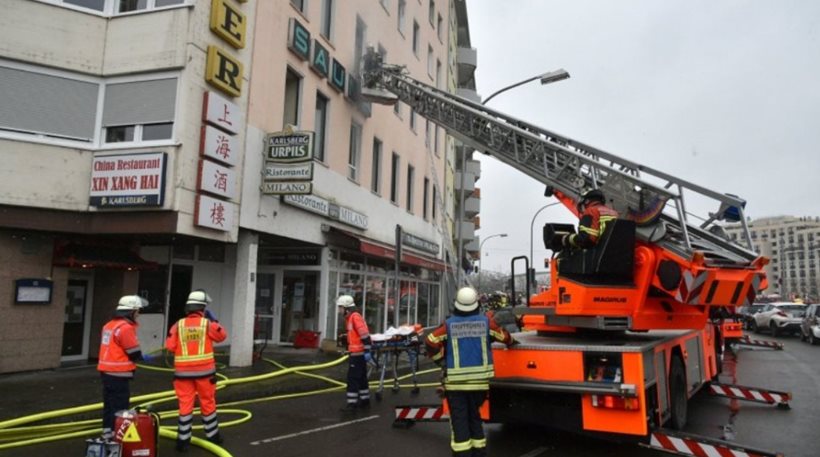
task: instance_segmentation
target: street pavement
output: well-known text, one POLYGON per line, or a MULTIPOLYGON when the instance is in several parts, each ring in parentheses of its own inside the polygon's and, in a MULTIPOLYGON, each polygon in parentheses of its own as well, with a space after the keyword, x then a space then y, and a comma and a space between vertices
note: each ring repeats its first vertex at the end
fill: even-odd
MULTIPOLYGON (((394 393, 387 387, 381 402, 374 401, 370 408, 354 414, 344 414, 339 411, 345 399, 342 391, 296 398, 255 403, 234 407, 250 411, 253 415, 251 422, 223 429, 226 449, 236 457, 269 456, 408 456, 449 457, 449 427, 447 423, 420 423, 408 429, 392 428, 394 405, 435 404, 439 401, 431 388, 423 389, 415 396, 406 388, 394 393)), ((793 392, 792 410, 781 410, 768 405, 740 402, 710 396, 701 391, 690 404, 690 419, 686 431, 716 438, 731 438, 738 443, 782 452, 787 457, 814 457, 820 454, 817 426, 820 421, 820 347, 811 347, 794 337, 780 337, 786 345, 786 351, 756 350, 738 350, 736 363, 728 357, 721 382, 793 392)), ((584 456, 661 456, 666 454, 628 444, 621 444, 529 427, 517 427, 492 424, 486 426, 489 455, 495 457, 584 456)), ((231 386, 217 395, 222 403, 256 397, 310 390, 328 386, 323 381, 289 374, 289 379, 252 387, 231 386)), ((81 438, 0 452, 1 456, 27 456, 40 455, 83 456, 84 446, 81 438)), ((79 395, 75 402, 60 396, 60 401, 46 401, 48 408, 41 405, 25 406, 21 400, 7 397, 0 404, 0 421, 16 415, 7 407, 12 400, 16 411, 25 412, 35 408, 52 409, 81 403, 86 399, 79 395)), ((20 395, 36 387, 38 378, 55 372, 0 376, 0 392, 8 388, 20 395)), ((313 351, 281 350, 270 355, 287 366, 332 360, 313 351)), ((159 454, 163 456, 176 455, 171 440, 162 439, 159 454)), ((320 373, 343 381, 346 364, 320 373)), ((194 457, 213 455, 193 446, 188 455, 194 457)), ((84 395, 92 402, 98 401, 96 385, 92 392, 84 395)), ((420 382, 435 382, 436 374, 420 376, 420 382)), ((238 416, 223 414, 219 417, 223 423, 238 416)), ((232 377, 250 374, 246 370, 232 373, 232 377)), ((44 397, 54 396, 58 388, 44 393, 44 397)), ((258 366, 253 371, 260 372, 271 369, 258 366)))

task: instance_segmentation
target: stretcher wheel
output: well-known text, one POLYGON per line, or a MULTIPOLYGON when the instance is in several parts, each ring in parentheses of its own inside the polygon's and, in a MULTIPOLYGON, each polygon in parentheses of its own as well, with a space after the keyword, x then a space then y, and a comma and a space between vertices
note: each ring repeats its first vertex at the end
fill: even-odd
POLYGON ((393 393, 397 393, 400 389, 399 386, 393 386, 391 389, 393 393))
POLYGON ((380 402, 382 399, 382 393, 380 392, 376 392, 375 395, 375 399, 380 402))

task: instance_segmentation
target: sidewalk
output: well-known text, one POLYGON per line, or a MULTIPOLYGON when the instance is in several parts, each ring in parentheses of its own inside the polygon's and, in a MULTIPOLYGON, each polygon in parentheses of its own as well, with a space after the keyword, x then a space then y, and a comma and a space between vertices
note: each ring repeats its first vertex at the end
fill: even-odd
MULTIPOLYGON (((16 418, 32 414, 101 402, 101 382, 95 363, 80 366, 14 374, 0 375, 0 391, 2 395, 0 402, 0 421, 16 418)), ((280 394, 298 392, 329 387, 326 382, 298 375, 289 374, 263 381, 229 386, 219 391, 217 396, 220 403, 280 394)), ((272 347, 265 351, 264 357, 275 361, 287 367, 321 364, 336 360, 342 355, 325 353, 317 349, 296 349, 289 347, 272 347)), ((139 369, 131 385, 132 397, 157 392, 172 390, 173 373, 139 369)), ((221 369, 220 373, 232 379, 268 373, 280 370, 269 363, 259 360, 249 367, 221 369)), ((347 374, 347 362, 332 367, 312 372, 344 382, 347 374)), ((74 419, 97 418, 101 414, 97 411, 73 416, 74 419)), ((399 363, 400 372, 409 372, 407 356, 402 356, 399 363)), ((217 356, 217 362, 227 363, 227 356, 217 356)), ((160 358, 151 363, 158 366, 165 366, 160 358)), ((422 356, 419 363, 426 367, 428 362, 422 356)), ((378 379, 378 373, 374 373, 370 379, 378 379)), ((218 348, 219 352, 227 353, 226 348, 218 348)), ((388 369, 386 379, 393 373, 388 369)), ((385 386, 390 385, 385 378, 385 386)))

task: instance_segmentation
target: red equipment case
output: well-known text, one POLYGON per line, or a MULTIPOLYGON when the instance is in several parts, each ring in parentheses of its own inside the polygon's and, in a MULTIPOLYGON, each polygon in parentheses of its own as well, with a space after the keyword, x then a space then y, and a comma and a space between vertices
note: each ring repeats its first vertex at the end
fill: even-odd
POLYGON ((159 428, 159 418, 157 414, 143 409, 136 410, 124 410, 116 413, 114 429, 114 440, 122 445, 121 457, 157 457, 158 434, 159 428))

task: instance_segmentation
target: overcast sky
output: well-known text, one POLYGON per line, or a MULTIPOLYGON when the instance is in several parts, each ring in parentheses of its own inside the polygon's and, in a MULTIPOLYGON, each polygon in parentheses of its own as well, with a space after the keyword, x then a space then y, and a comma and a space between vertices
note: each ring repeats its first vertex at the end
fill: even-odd
MULTIPOLYGON (((467 0, 472 46, 478 50, 477 84, 483 98, 510 84, 550 70, 566 68, 572 79, 542 86, 535 82, 503 93, 489 103, 495 109, 719 192, 736 194, 747 200, 746 214, 753 218, 781 215, 820 217, 820 1, 648 0, 632 1, 467 0)), ((475 155, 482 161, 482 175, 477 184, 482 190, 480 238, 507 232, 509 237, 489 239, 483 247, 486 270, 509 271, 509 258, 529 254, 530 224, 535 211, 554 200, 543 197, 543 185, 482 154, 475 155)), ((544 210, 535 221, 535 265, 540 270, 548 254, 539 236, 543 222, 576 220, 562 205, 544 210)), ((717 208, 699 209, 702 215, 717 208)))

